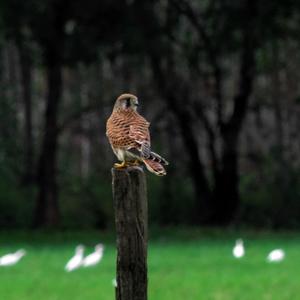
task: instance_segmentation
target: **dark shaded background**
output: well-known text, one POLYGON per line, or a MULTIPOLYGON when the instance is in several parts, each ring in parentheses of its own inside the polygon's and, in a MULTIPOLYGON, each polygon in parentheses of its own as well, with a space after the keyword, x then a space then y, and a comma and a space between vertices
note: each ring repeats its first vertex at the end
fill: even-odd
POLYGON ((300 4, 295 1, 208 0, 204 1, 180 0, 110 1, 2 0, 0 6, 0 224, 2 228, 56 227, 69 228, 107 228, 113 225, 110 169, 115 159, 105 136, 105 124, 117 96, 124 92, 136 93, 140 100, 142 113, 151 123, 153 149, 169 160, 168 176, 161 179, 148 174, 150 213, 150 224, 165 225, 229 225, 276 228, 300 228, 300 180, 299 173, 300 151, 299 129, 300 92, 298 84, 300 77, 300 4))

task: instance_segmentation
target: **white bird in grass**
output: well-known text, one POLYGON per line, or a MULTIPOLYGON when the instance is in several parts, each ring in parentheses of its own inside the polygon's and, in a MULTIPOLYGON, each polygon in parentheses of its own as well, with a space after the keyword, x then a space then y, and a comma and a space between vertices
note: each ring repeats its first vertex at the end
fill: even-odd
POLYGON ((104 247, 103 244, 99 244, 95 246, 95 251, 89 255, 84 258, 83 263, 82 262, 83 267, 87 267, 96 265, 97 264, 100 262, 103 256, 104 247))
POLYGON ((273 250, 268 254, 267 259, 268 262, 278 262, 282 261, 285 257, 285 252, 281 249, 277 249, 273 250))
POLYGON ((65 267, 65 270, 68 272, 70 272, 74 270, 79 268, 82 265, 84 252, 84 246, 82 245, 78 245, 75 249, 75 254, 68 262, 65 267))
POLYGON ((112 281, 112 285, 116 288, 117 286, 117 281, 115 277, 112 281))
POLYGON ((244 256, 245 255, 245 251, 243 243, 243 240, 242 239, 238 239, 237 241, 236 239, 236 243, 232 251, 234 257, 236 258, 240 258, 244 256))
POLYGON ((0 258, 0 266, 10 266, 14 265, 19 262, 22 257, 26 254, 26 251, 22 249, 20 249, 14 253, 8 254, 5 255, 0 258))

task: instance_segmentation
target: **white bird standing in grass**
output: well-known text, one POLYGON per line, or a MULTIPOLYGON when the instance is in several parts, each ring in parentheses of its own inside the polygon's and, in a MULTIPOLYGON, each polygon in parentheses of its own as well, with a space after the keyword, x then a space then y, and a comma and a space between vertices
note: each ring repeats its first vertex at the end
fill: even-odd
POLYGON ((112 281, 112 285, 116 288, 117 286, 117 281, 115 277, 112 281))
POLYGON ((80 245, 78 245, 75 249, 75 254, 68 262, 65 267, 65 270, 68 272, 72 271, 79 268, 82 265, 84 252, 84 246, 80 245))
POLYGON ((95 251, 89 255, 84 258, 83 263, 82 262, 83 267, 87 267, 96 265, 97 264, 102 260, 104 248, 103 244, 99 244, 95 246, 95 251))
POLYGON ((236 258, 240 258, 244 256, 245 255, 245 251, 243 243, 243 240, 242 239, 238 239, 237 241, 236 239, 236 243, 232 251, 234 257, 236 258))
POLYGON ((19 262, 22 257, 26 254, 26 251, 22 249, 20 249, 14 253, 8 254, 5 255, 0 258, 0 266, 10 266, 14 265, 19 262))
POLYGON ((278 262, 282 261, 285 257, 285 252, 281 249, 277 249, 273 250, 268 254, 267 259, 268 262, 278 262))

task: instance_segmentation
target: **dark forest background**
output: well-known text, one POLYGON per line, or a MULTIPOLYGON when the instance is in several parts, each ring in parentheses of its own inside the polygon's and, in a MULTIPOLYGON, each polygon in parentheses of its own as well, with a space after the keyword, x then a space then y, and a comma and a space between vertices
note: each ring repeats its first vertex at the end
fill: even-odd
POLYGON ((169 160, 168 175, 162 178, 147 174, 151 225, 194 225, 225 226, 229 225, 276 228, 300 228, 300 87, 300 5, 297 1, 219 0, 132 0, 122 1, 64 0, 0 0, 0 227, 5 228, 55 227, 70 228, 106 228, 113 225, 110 169, 115 159, 105 135, 105 124, 117 96, 124 92, 131 92, 139 97, 141 107, 140 111, 151 122, 152 148, 169 160))

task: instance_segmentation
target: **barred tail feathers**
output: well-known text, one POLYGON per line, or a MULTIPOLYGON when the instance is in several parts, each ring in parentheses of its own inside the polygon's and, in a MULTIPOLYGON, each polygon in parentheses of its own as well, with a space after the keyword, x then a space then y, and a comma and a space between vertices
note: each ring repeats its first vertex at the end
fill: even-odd
POLYGON ((164 168, 160 162, 155 161, 151 159, 143 159, 143 161, 147 169, 151 172, 159 176, 163 176, 166 175, 166 172, 164 168))
POLYGON ((147 157, 147 159, 152 160, 159 163, 160 164, 164 165, 168 165, 169 163, 162 157, 156 153, 151 151, 149 155, 149 157, 147 157))

